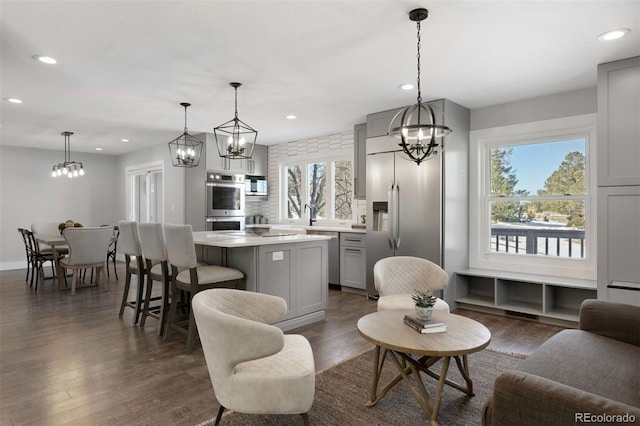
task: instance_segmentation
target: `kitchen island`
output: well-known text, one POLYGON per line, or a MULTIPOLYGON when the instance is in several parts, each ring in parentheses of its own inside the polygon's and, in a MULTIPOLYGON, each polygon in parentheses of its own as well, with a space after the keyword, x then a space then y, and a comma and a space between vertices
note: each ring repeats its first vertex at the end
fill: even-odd
POLYGON ((280 296, 287 302, 287 313, 276 325, 285 331, 325 319, 324 318, 328 294, 328 243, 329 237, 318 235, 292 234, 284 232, 220 231, 216 232, 193 232, 199 261, 211 264, 224 265, 238 269, 245 274, 245 290, 280 296))

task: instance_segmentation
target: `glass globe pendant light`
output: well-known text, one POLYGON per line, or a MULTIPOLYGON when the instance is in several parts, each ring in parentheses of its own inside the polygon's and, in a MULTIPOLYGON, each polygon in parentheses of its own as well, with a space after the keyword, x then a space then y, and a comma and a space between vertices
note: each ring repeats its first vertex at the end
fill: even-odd
POLYGON ((258 132, 238 118, 237 103, 237 90, 242 84, 237 82, 233 82, 229 84, 235 89, 235 113, 234 118, 213 129, 219 156, 231 159, 250 159, 252 156, 258 132))
POLYGON ((421 42, 420 30, 422 21, 428 17, 428 9, 421 8, 412 10, 409 14, 410 20, 417 23, 417 103, 404 108, 397 113, 392 120, 389 127, 388 135, 400 139, 399 145, 406 156, 417 164, 435 157, 445 149, 445 137, 453 131, 444 124, 444 114, 436 108, 422 101, 420 72, 421 72, 420 54, 421 42))

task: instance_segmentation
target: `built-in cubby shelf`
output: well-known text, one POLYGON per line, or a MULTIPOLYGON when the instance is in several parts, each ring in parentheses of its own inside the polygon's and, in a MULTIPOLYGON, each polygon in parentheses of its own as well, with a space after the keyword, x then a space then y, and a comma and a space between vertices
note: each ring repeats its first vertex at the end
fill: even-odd
POLYGON ((456 272, 456 302, 463 307, 473 307, 486 308, 537 316, 541 321, 545 319, 549 322, 555 320, 573 322, 578 322, 580 305, 584 300, 597 298, 597 284, 595 280, 585 280, 539 275, 514 273, 501 271, 480 269, 468 269, 456 272))

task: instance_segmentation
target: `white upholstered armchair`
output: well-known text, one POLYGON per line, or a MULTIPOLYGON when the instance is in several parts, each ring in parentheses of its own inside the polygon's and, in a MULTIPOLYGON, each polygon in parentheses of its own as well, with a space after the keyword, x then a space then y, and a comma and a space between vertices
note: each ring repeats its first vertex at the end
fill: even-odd
MULTIPOLYGON (((436 291, 444 289, 448 283, 448 274, 440 266, 426 259, 409 256, 395 256, 379 260, 373 267, 375 287, 379 294, 377 309, 382 310, 402 309, 411 310, 415 305, 411 298, 412 293, 416 290, 425 291, 429 290, 436 291)), ((449 313, 449 305, 443 300, 438 298, 433 310, 449 313)))
POLYGON ((284 334, 280 329, 269 324, 278 320, 286 311, 286 302, 281 297, 247 291, 231 289, 209 289, 197 293, 191 302, 215 395, 220 405, 215 425, 220 421, 225 408, 248 414, 302 414, 304 425, 308 425, 308 412, 313 402, 315 390, 315 370, 313 354, 310 344, 304 336, 284 334))

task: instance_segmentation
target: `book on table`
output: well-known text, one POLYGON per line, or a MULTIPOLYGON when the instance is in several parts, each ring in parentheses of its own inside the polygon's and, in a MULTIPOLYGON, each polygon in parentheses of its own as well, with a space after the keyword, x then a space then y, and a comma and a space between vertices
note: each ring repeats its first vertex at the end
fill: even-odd
POLYGON ((437 333, 446 331, 446 326, 443 322, 433 318, 427 320, 423 320, 419 319, 414 316, 410 315, 405 315, 404 319, 404 323, 411 327, 417 331, 424 334, 431 333, 437 333))

